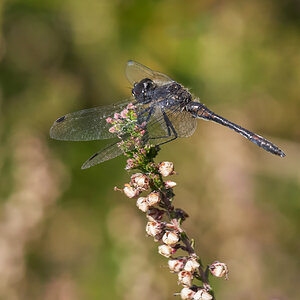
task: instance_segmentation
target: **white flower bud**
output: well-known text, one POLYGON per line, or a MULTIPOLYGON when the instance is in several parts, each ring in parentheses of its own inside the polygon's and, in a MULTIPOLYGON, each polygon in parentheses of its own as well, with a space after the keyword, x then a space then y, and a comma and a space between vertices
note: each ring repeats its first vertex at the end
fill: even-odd
POLYGON ((154 222, 156 221, 152 222, 148 222, 146 226, 146 233, 151 236, 154 237, 160 234, 161 233, 162 233, 164 226, 162 223, 158 222, 154 222))
POLYGON ((137 188, 141 188, 141 189, 145 190, 149 188, 149 178, 145 175, 141 173, 136 173, 131 176, 131 181, 133 185, 137 188))
POLYGON ((189 288, 185 287, 181 290, 181 291, 180 295, 182 299, 186 300, 190 300, 194 299, 195 292, 189 288))
POLYGON ((139 209, 144 212, 147 212, 149 208, 149 205, 147 201, 146 197, 139 197, 137 200, 136 204, 139 209))
POLYGON ((190 286, 192 285, 192 281, 193 277, 192 273, 188 271, 182 271, 178 273, 178 280, 181 284, 186 286, 190 286))
POLYGON ((168 258, 174 253, 174 249, 171 247, 167 245, 160 245, 158 248, 159 255, 160 254, 168 258))
POLYGON ((149 205, 149 206, 153 206, 159 203, 161 199, 160 197, 160 193, 158 192, 151 192, 147 197, 147 201, 149 205))
POLYGON ((123 190, 124 194, 129 198, 133 198, 137 197, 140 193, 141 192, 130 185, 129 184, 125 184, 123 190))
POLYGON ((169 180, 165 182, 165 186, 167 189, 175 187, 177 184, 176 182, 169 180))
POLYGON ((166 231, 162 238, 163 242, 168 245, 173 246, 179 241, 179 237, 178 236, 175 232, 171 231, 167 231, 167 233, 166 231))
POLYGON ((196 269, 197 270, 198 269, 200 265, 196 258, 194 257, 192 257, 188 259, 184 267, 184 270, 194 273, 196 269))
POLYGON ((211 265, 210 265, 209 269, 213 276, 217 277, 221 277, 225 276, 225 279, 228 279, 228 269, 227 264, 216 261, 211 265))
POLYGON ((204 289, 199 289, 201 290, 198 290, 195 294, 193 299, 196 300, 209 300, 213 299, 213 296, 210 294, 204 289))
POLYGON ((163 162, 159 164, 159 173, 163 176, 168 176, 173 174, 174 172, 174 166, 172 162, 163 162))
POLYGON ((171 272, 176 273, 178 273, 183 270, 186 262, 186 258, 182 257, 183 258, 179 258, 173 259, 168 261, 168 265, 171 272))

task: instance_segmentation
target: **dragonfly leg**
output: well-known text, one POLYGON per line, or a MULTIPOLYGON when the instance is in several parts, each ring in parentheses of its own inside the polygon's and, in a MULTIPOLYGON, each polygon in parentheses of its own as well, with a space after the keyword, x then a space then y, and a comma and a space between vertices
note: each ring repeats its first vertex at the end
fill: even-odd
POLYGON ((140 124, 144 122, 144 121, 147 122, 148 122, 150 118, 153 113, 153 107, 151 107, 153 106, 149 107, 138 113, 138 123, 140 124), (146 120, 144 120, 144 114, 147 113, 148 113, 146 120))
POLYGON ((168 132, 167 135, 158 137, 152 137, 149 139, 161 139, 171 137, 170 139, 166 141, 159 144, 157 145, 162 145, 174 140, 178 137, 177 133, 172 123, 169 119, 167 115, 163 109, 162 107, 161 110, 168 132), (172 138, 172 134, 173 132, 173 136, 172 138))

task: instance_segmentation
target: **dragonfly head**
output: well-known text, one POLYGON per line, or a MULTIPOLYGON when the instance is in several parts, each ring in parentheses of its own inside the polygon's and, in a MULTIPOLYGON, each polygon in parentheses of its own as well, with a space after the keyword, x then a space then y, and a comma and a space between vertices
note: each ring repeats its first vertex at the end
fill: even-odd
POLYGON ((156 85, 151 79, 147 78, 143 79, 139 82, 134 84, 134 86, 132 90, 132 94, 139 103, 147 104, 147 103, 151 102, 153 92, 156 87, 156 85))

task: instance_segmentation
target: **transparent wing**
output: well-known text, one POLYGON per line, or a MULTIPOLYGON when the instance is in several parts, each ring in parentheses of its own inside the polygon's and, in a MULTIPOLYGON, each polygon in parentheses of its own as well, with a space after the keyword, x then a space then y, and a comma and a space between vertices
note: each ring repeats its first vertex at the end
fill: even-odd
MULTIPOLYGON (((183 111, 180 105, 162 109, 159 105, 157 105, 150 118, 147 124, 146 129, 146 139, 151 141, 150 143, 158 144, 163 143, 175 137, 187 137, 192 135, 196 129, 197 125, 196 119, 191 116, 189 112, 183 111), (165 115, 162 115, 164 111, 165 115)), ((148 115, 144 114, 143 118, 146 119, 148 115)))
POLYGON ((176 114, 171 111, 166 111, 167 115, 170 121, 174 127, 176 132, 177 132, 178 137, 190 137, 195 131, 197 127, 197 119, 193 118, 191 114, 185 111, 181 111, 181 112, 176 114))
POLYGON ((119 156, 123 153, 121 149, 118 146, 118 142, 120 142, 120 140, 117 140, 117 141, 111 144, 97 152, 93 155, 82 165, 81 169, 86 169, 101 163, 119 156))
POLYGON ((154 71, 147 67, 137 62, 131 60, 127 62, 126 70, 126 74, 127 78, 132 85, 133 85, 143 79, 148 78, 154 81, 156 84, 161 85, 172 82, 173 81, 171 78, 164 74, 156 71, 154 71))
POLYGON ((114 112, 119 112, 126 107, 129 101, 125 102, 101 107, 97 107, 83 110, 68 114, 56 120, 52 126, 50 130, 50 137, 58 140, 81 141, 87 141, 94 140, 107 139, 115 137, 115 134, 109 132, 110 124, 106 122, 106 118, 113 116, 114 112))

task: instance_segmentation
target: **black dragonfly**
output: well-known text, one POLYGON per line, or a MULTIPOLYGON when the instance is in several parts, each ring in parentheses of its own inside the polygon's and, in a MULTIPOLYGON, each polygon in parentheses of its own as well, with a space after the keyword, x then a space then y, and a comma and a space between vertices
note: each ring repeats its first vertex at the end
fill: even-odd
POLYGON ((127 62, 126 71, 126 75, 129 81, 132 85, 132 98, 124 102, 107 106, 91 108, 68 114, 56 120, 50 130, 50 137, 58 140, 75 141, 86 141, 116 138, 114 142, 93 155, 83 164, 82 169, 85 169, 121 155, 122 153, 118 146, 118 139, 115 133, 110 132, 109 129, 112 125, 107 123, 106 119, 119 112, 127 106, 130 102, 134 104, 136 108, 139 122, 146 122, 146 134, 147 140, 152 144, 156 144, 160 145, 172 141, 179 137, 190 137, 194 132, 197 125, 196 119, 198 118, 215 122, 232 129, 260 147, 269 152, 279 156, 284 157, 285 153, 275 145, 266 139, 216 114, 210 110, 195 97, 183 86, 164 74, 153 70, 137 62, 131 60, 127 62))

